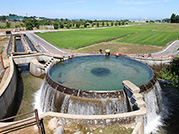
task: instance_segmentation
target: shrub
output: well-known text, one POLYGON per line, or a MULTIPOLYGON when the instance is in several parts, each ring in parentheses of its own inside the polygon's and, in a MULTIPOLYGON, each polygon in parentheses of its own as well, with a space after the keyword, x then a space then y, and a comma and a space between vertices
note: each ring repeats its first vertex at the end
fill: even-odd
POLYGON ((58 29, 59 27, 58 23, 54 23, 54 25, 53 23, 54 29, 58 29))

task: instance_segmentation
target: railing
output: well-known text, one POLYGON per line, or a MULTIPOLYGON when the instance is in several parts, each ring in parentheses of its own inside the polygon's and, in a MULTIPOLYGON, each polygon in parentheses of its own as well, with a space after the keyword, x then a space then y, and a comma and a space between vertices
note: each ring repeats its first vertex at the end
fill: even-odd
POLYGON ((8 45, 6 51, 7 56, 9 56, 9 49, 11 44, 12 38, 12 32, 11 34, 8 45))
POLYGON ((4 69, 4 64, 3 59, 1 54, 0 57, 0 77, 4 69))
POLYGON ((1 126, 0 127, 0 133, 7 133, 9 131, 11 132, 16 130, 23 126, 23 125, 27 125, 31 123, 35 122, 38 128, 38 130, 39 134, 45 134, 45 130, 43 125, 43 121, 41 120, 39 120, 38 112, 36 108, 34 111, 29 112, 22 114, 18 115, 3 119, 0 120, 1 123, 5 123, 4 121, 12 120, 12 119, 26 115, 30 114, 35 113, 35 117, 31 117, 23 120, 10 123, 5 122, 7 123, 7 125, 1 126))

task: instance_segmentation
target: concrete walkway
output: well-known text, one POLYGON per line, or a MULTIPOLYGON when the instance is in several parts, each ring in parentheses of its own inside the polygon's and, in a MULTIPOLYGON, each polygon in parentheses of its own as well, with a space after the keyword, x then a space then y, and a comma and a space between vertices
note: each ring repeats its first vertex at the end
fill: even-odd
POLYGON ((179 50, 178 52, 179 46, 179 40, 177 40, 173 42, 168 46, 161 51, 154 53, 151 54, 154 55, 172 55, 177 56, 175 55, 179 54, 179 50))

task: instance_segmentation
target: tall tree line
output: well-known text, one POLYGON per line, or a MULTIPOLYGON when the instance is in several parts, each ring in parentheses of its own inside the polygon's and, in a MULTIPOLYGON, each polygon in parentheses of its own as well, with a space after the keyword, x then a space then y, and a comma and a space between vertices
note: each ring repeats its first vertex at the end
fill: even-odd
POLYGON ((171 16, 170 21, 172 23, 179 23, 179 15, 177 15, 173 13, 171 16))

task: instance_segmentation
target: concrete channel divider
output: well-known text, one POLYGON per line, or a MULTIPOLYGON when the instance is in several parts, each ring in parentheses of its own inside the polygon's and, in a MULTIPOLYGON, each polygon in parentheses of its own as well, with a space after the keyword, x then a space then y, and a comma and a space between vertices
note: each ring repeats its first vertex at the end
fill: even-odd
POLYGON ((23 47, 25 51, 25 52, 29 53, 33 52, 32 51, 27 42, 25 39, 24 35, 21 35, 21 40, 23 47))

